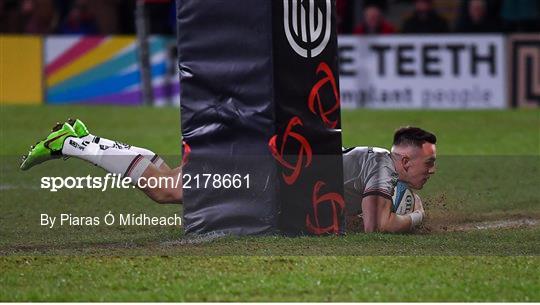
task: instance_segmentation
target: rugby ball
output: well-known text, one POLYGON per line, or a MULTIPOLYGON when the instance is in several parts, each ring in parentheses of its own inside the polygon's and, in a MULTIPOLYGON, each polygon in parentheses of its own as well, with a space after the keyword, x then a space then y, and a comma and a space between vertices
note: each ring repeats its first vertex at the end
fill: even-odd
POLYGON ((414 208, 415 202, 415 197, 413 192, 407 185, 407 184, 399 180, 394 190, 394 194, 392 199, 393 203, 393 210, 396 214, 401 215, 407 214, 412 212, 414 208))

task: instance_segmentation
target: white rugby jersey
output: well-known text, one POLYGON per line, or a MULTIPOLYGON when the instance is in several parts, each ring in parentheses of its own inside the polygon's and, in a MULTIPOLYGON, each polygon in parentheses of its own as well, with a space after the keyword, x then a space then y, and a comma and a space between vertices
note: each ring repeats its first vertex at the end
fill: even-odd
POLYGON ((398 180, 398 175, 396 171, 389 151, 383 148, 371 147, 355 147, 342 150, 343 158, 344 194, 346 205, 347 214, 354 215, 361 213, 361 203, 363 197, 374 194, 383 196, 391 200, 398 180))

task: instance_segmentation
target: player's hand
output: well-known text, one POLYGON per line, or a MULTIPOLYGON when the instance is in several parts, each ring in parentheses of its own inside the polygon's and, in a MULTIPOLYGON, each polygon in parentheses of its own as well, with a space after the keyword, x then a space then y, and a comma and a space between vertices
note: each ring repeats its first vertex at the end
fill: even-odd
POLYGON ((422 202, 420 198, 417 194, 414 194, 415 198, 415 202, 413 211, 409 214, 411 218, 411 225, 410 229, 413 230, 417 227, 422 223, 425 216, 425 213, 422 202))
POLYGON ((413 207, 413 212, 418 210, 419 211, 421 212, 423 216, 425 216, 425 212, 423 206, 422 201, 419 195, 415 193, 414 194, 415 200, 414 209, 413 207))

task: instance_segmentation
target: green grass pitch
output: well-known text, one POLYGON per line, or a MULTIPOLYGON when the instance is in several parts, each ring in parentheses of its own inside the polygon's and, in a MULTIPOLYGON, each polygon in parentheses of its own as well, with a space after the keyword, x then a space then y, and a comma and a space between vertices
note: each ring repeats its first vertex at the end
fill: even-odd
POLYGON ((0 301, 366 301, 540 301, 540 225, 540 114, 539 110, 517 111, 342 111, 343 146, 365 145, 389 147, 393 130, 401 125, 417 125, 436 133, 438 137, 438 172, 420 193, 429 215, 425 225, 418 233, 409 235, 352 234, 342 237, 262 237, 226 238, 210 242, 178 244, 183 232, 178 227, 64 226, 50 229, 39 225, 40 214, 68 213, 77 216, 103 216, 107 213, 144 213, 155 216, 181 215, 181 205, 156 205, 138 191, 61 190, 54 193, 39 188, 41 176, 67 176, 104 175, 103 171, 78 160, 55 160, 26 172, 18 171, 19 159, 35 141, 45 136, 54 123, 72 117, 82 118, 94 134, 148 148, 164 156, 171 165, 179 164, 180 142, 179 110, 175 108, 64 106, 19 107, 1 105, 0 110, 0 197, 2 210, 0 217, 0 301))

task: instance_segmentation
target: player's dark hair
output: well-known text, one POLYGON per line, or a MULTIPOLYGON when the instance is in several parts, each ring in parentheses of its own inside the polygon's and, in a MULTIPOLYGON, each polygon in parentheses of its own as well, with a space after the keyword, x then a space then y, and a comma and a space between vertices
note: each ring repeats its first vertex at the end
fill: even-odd
POLYGON ((435 135, 429 132, 417 127, 412 127, 408 126, 406 127, 401 127, 395 131, 394 136, 393 145, 397 146, 402 145, 410 145, 420 147, 426 142, 433 144, 436 144, 437 139, 435 135))

